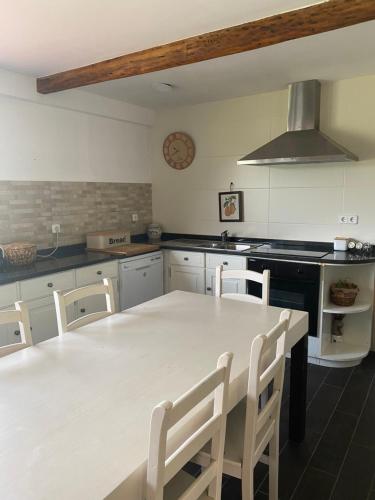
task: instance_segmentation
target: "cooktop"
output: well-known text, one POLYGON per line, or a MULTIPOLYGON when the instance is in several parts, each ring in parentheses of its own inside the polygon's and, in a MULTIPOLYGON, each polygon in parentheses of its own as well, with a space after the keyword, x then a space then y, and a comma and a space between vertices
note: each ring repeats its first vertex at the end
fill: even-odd
POLYGON ((325 251, 305 250, 299 249, 292 246, 288 247, 285 245, 282 246, 277 244, 273 245, 265 244, 261 246, 253 249, 251 249, 251 253, 259 253, 272 255, 276 255, 306 257, 321 258, 330 253, 325 251))

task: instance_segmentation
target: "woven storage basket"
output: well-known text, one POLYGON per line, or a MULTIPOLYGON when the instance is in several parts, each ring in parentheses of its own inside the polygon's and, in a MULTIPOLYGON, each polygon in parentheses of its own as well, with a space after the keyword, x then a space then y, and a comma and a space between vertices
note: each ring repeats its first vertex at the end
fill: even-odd
POLYGON ((336 287, 335 285, 331 285, 330 290, 330 298, 331 302, 337 305, 342 306, 352 306, 355 302, 359 289, 358 287, 352 288, 346 288, 336 287))
POLYGON ((9 264, 17 266, 23 266, 32 264, 36 258, 37 249, 36 245, 30 243, 22 242, 15 242, 10 244, 4 245, 0 247, 3 253, 3 257, 9 264))

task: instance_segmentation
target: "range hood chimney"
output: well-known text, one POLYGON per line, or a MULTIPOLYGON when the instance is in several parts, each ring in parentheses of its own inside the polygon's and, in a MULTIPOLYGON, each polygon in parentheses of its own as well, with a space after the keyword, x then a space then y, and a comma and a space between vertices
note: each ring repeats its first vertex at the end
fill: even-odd
POLYGON ((320 163, 357 161, 358 157, 328 137, 319 130, 320 114, 320 89, 321 85, 318 80, 311 80, 289 84, 288 121, 287 131, 273 140, 237 161, 237 165, 267 165, 320 163))

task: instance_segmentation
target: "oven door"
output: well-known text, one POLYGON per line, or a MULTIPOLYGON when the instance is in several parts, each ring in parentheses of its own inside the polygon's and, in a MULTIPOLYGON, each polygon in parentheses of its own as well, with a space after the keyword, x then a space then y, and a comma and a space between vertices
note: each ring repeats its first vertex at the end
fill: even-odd
MULTIPOLYGON (((248 259, 248 269, 258 272, 263 272, 264 269, 269 269, 271 273, 270 288, 270 305, 282 308, 287 308, 305 311, 309 313, 309 326, 308 335, 317 337, 318 310, 320 279, 320 265, 289 262, 275 261, 263 259, 248 259)), ((261 287, 258 283, 248 282, 248 293, 261 297, 261 287)))

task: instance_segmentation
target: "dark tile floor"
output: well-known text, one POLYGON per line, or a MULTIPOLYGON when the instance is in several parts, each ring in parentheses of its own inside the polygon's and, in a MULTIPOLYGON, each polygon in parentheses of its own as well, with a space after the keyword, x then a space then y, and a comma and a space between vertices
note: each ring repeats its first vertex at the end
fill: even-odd
MULTIPOLYGON (((279 500, 375 500, 375 353, 371 353, 358 368, 332 369, 315 365, 308 365, 308 398, 306 439, 302 444, 296 445, 288 441, 289 364, 287 361, 281 419, 279 486, 279 500)), ((256 493, 255 500, 268 500, 268 483, 267 466, 258 463, 255 471, 256 493)), ((231 478, 224 478, 222 500, 241 500, 241 491, 240 482, 231 478)))

